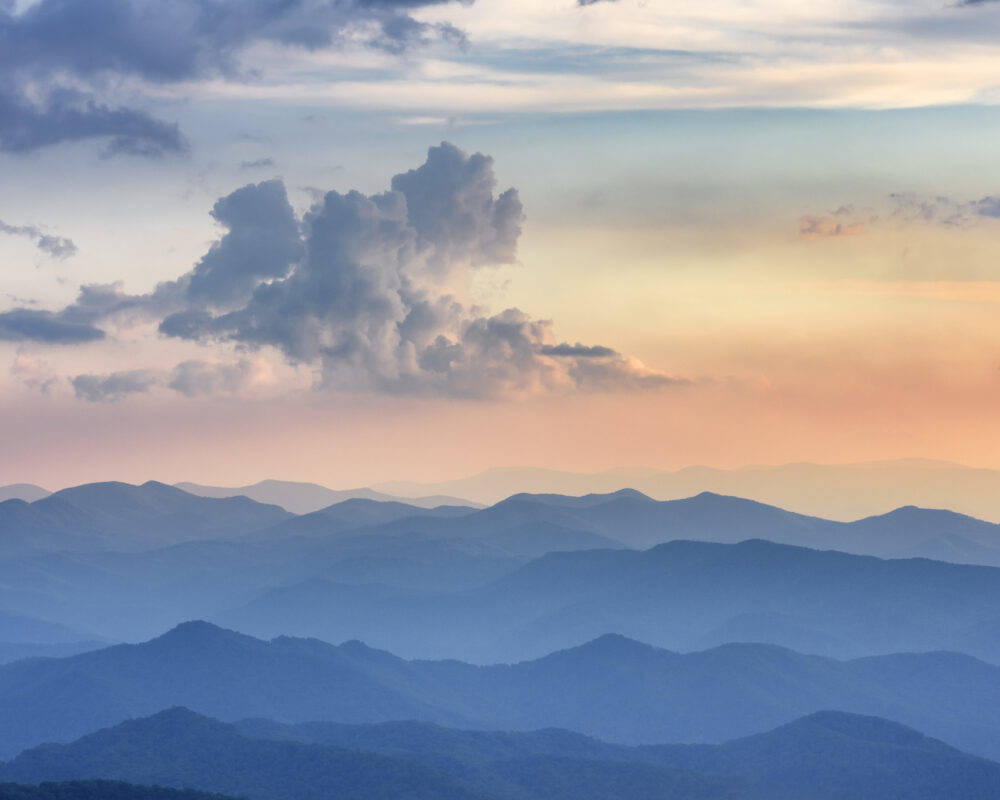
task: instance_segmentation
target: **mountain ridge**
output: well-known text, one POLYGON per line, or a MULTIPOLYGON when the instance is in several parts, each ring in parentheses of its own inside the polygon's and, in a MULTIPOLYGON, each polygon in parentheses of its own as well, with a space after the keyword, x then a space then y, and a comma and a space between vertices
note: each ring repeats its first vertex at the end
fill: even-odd
POLYGON ((1000 723, 992 712, 1000 702, 1000 668, 961 654, 912 654, 842 661, 800 654, 774 645, 734 644, 683 655, 613 634, 533 661, 481 667, 451 660, 407 660, 358 642, 337 645, 285 636, 265 641, 199 621, 183 624, 144 644, 116 646, 63 659, 40 659, 0 666, 0 717, 22 719, 17 729, 0 730, 0 751, 11 754, 44 741, 65 741, 123 720, 179 705, 228 722, 254 717, 300 722, 321 719, 359 724, 412 718, 454 727, 519 730, 557 726, 625 745, 668 741, 721 742, 828 708, 887 717, 915 727, 964 750, 982 755, 1000 755, 1000 723))
POLYGON ((320 723, 292 726, 261 720, 230 725, 176 706, 145 718, 130 720, 64 745, 41 745, 0 766, 0 778, 27 781, 108 778, 243 794, 254 800, 325 797, 333 790, 360 800, 394 797, 470 800, 556 800, 570 796, 584 800, 754 800, 791 796, 803 800, 872 800, 894 796, 922 800, 946 796, 960 800, 985 799, 1000 781, 1000 764, 971 756, 890 720, 824 710, 758 734, 716 745, 662 745, 628 748, 554 729, 520 733, 462 731, 410 723, 342 727, 320 723))

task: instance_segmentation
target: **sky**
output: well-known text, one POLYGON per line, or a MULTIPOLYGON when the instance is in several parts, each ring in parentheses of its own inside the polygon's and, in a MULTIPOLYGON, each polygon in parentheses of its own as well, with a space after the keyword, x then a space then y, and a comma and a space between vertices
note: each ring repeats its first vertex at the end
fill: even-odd
POLYGON ((33 482, 51 488, 95 480, 181 480, 237 485, 271 477, 351 487, 389 480, 443 480, 506 464, 595 471, 619 467, 849 462, 922 456, 1000 469, 1000 36, 1000 2, 707 0, 699 4, 651 0, 173 0, 0 0, 0 483, 33 482))

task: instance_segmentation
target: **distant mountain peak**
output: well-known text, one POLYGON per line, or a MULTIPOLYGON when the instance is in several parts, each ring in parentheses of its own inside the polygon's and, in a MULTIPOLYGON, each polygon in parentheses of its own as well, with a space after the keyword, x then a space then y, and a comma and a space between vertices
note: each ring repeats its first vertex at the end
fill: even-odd
POLYGON ((604 634, 577 647, 568 650, 558 651, 554 656, 560 653, 605 654, 625 655, 646 654, 669 652, 618 633, 610 632, 604 634))
POLYGON ((916 730, 900 723, 880 717, 834 710, 822 710, 797 719, 773 731, 773 734, 790 733, 809 727, 821 727, 832 732, 853 738, 884 744, 932 747, 936 749, 954 750, 950 746, 938 740, 928 737, 916 730))
POLYGON ((632 488, 623 488, 616 491, 608 493, 590 493, 584 496, 590 498, 621 499, 626 498, 646 501, 655 502, 652 498, 640 491, 632 488))
POLYGON ((241 633, 218 626, 202 620, 191 620, 179 624, 149 642, 151 644, 159 644, 174 647, 186 645, 200 645, 222 641, 237 641, 264 642, 241 633))

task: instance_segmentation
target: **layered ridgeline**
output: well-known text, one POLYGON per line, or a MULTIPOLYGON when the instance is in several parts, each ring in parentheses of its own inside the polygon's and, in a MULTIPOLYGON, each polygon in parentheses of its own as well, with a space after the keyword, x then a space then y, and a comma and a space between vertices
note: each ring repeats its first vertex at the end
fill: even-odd
POLYGON ((407 661, 356 642, 335 646, 318 641, 282 637, 269 643, 204 623, 187 623, 146 644, 117 646, 63 659, 20 662, 0 667, 0 718, 18 723, 0 728, 0 751, 8 756, 45 741, 68 741, 102 727, 178 705, 226 721, 255 717, 304 722, 320 720, 360 723, 413 719, 451 726, 519 730, 560 727, 620 743, 719 742, 779 725, 819 710, 834 709, 892 718, 967 751, 990 757, 1000 757, 1000 668, 959 654, 895 655, 842 662, 762 645, 729 645, 703 652, 681 655, 612 635, 532 662, 484 667, 453 661, 407 661))
POLYGON ((737 545, 676 541, 643 551, 599 550, 551 553, 486 586, 450 593, 408 592, 317 581, 265 591, 249 604, 214 617, 221 625, 268 637, 285 633, 337 641, 355 638, 409 657, 451 657, 482 663, 530 659, 612 632, 671 649, 693 650, 733 641, 768 642, 804 652, 846 657, 914 651, 955 650, 1000 663, 1000 569, 920 560, 885 560, 751 540, 737 545))
MULTIPOLYGON (((631 489, 592 495, 517 494, 484 509, 445 495, 404 501, 369 490, 337 492, 309 484, 289 485, 338 499, 333 503, 296 517, 276 503, 257 502, 261 498, 283 499, 284 483, 270 482, 229 490, 180 484, 219 495, 206 497, 153 481, 139 486, 113 482, 74 486, 29 502, 17 498, 0 502, 0 547, 5 554, 56 550, 149 549, 188 540, 229 538, 271 528, 270 536, 339 534, 358 529, 386 534, 403 532, 430 534, 444 538, 514 538, 518 530, 530 535, 548 529, 570 533, 561 544, 572 543, 572 534, 582 535, 588 546, 612 543, 641 550, 677 538, 731 543, 759 537, 775 542, 887 557, 916 557, 1000 565, 1000 526, 948 511, 908 507, 846 523, 788 512, 759 502, 705 492, 685 499, 659 502, 631 489), (244 489, 256 497, 226 495, 244 489)), ((294 508, 313 504, 286 500, 294 508)))
POLYGON ((24 658, 44 656, 56 657, 72 655, 101 647, 109 643, 59 624, 20 615, 10 614, 0 611, 0 664, 24 658))
POLYGON ((66 745, 46 745, 26 752, 0 768, 0 778, 27 782, 107 777, 133 782, 192 787, 263 800, 341 796, 364 800, 394 797, 466 800, 646 800, 778 800, 881 800, 885 798, 974 800, 994 797, 1000 778, 1000 764, 972 757, 908 728, 881 719, 833 712, 818 713, 769 732, 715 746, 620 747, 555 729, 519 734, 460 731, 407 722, 380 726, 284 725, 259 720, 230 726, 178 708, 101 731, 66 745))
POLYGON ((199 497, 167 485, 151 481, 139 486, 115 482, 89 484, 62 490, 31 502, 15 498, 0 503, 0 555, 65 550, 144 550, 188 540, 239 535, 289 519, 293 515, 278 506, 267 506, 243 497, 216 499, 199 497))
MULTIPOLYGON (((817 549, 939 553, 946 543, 966 560, 991 560, 998 527, 947 512, 906 509, 850 524, 825 521, 742 500, 705 494, 686 500, 659 503, 630 490, 596 497, 516 496, 485 510, 451 505, 427 510, 400 503, 354 499, 300 517, 244 498, 201 498, 164 485, 97 484, 55 494, 36 503, 0 502, 0 547, 13 552, 0 561, 0 609, 10 616, 53 622, 73 631, 77 648, 102 640, 142 640, 187 619, 206 618, 258 635, 307 635, 334 641, 356 638, 410 657, 452 657, 484 663, 532 658, 612 631, 678 651, 700 649, 730 641, 761 641, 826 655, 846 657, 914 650, 950 649, 1000 662, 1000 570, 914 560, 879 560, 817 549), (810 549, 743 540, 752 538, 807 544, 810 549), (660 540, 669 541, 642 552, 628 551, 660 540)), ((27 642, 6 633, 0 618, 0 657, 44 653, 37 646, 69 644, 57 639, 27 642)))
POLYGON ((353 499, 360 499, 381 502, 400 501, 410 506, 429 509, 444 506, 482 506, 456 496, 442 495, 417 496, 402 498, 368 488, 345 490, 335 490, 313 483, 272 480, 264 480, 251 485, 236 487, 217 487, 188 482, 174 484, 178 488, 198 496, 218 498, 244 496, 261 503, 278 505, 295 514, 305 514, 353 499))
POLYGON ((627 485, 660 500, 685 498, 706 490, 721 494, 744 497, 804 513, 839 520, 851 520, 884 513, 898 507, 917 504, 937 508, 946 508, 1000 523, 1000 470, 972 468, 949 462, 923 459, 900 460, 836 465, 803 463, 723 469, 695 466, 673 471, 628 468, 588 474, 522 467, 496 467, 466 478, 436 483, 387 482, 372 488, 401 497, 443 493, 489 504, 524 491, 574 495, 611 492, 627 485))

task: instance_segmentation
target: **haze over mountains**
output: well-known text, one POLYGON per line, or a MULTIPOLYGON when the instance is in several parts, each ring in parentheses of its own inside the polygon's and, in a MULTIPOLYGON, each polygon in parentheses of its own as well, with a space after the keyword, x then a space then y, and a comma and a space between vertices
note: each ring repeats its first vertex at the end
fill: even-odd
POLYGON ((96 775, 135 782, 190 786, 261 800, 347 796, 360 800, 394 797, 470 800, 557 800, 571 796, 580 800, 756 800, 794 797, 803 800, 863 800, 896 797, 920 800, 943 797, 988 798, 1000 780, 1000 764, 970 756, 902 726, 876 718, 832 712, 814 714, 772 731, 717 746, 628 748, 553 730, 522 734, 462 732, 412 724, 377 726, 285 726, 256 722, 228 725, 176 708, 89 735, 72 744, 31 749, 0 768, 0 777, 26 782, 81 779, 96 775))
MULTIPOLYGON (((587 495, 515 494, 484 509, 428 495, 428 507, 359 495, 301 514, 244 496, 210 497, 153 482, 88 484, 39 498, 0 502, 0 663, 0 718, 17 722, 0 728, 0 782, 61 782, 92 779, 165 784, 264 800, 322 796, 335 784, 359 798, 393 796, 511 800, 582 798, 780 798, 935 797, 947 787, 958 797, 990 797, 1000 764, 1000 707, 1000 526, 950 511, 907 507, 846 523, 800 514, 751 500, 705 492, 660 502, 634 489, 587 495)), ((263 484, 259 498, 288 500, 289 484, 263 484)), ((327 490, 306 486, 299 500, 304 508, 327 490)))
POLYGON ((64 659, 15 663, 0 667, 0 717, 22 720, 18 726, 0 730, 0 752, 10 755, 45 741, 67 741, 93 730, 177 705, 226 721, 257 717, 295 722, 319 720, 365 723, 410 719, 466 728, 514 730, 560 727, 620 743, 719 742, 783 724, 803 715, 830 708, 893 718, 968 751, 995 758, 1000 756, 1000 668, 963 655, 942 653, 899 655, 844 661, 804 655, 767 645, 733 644, 685 656, 613 635, 527 663, 481 667, 450 661, 408 661, 353 641, 336 647, 319 641, 283 637, 267 642, 194 621, 141 645, 121 645, 64 659))
MULTIPOLYGON (((305 514, 353 499, 361 499, 382 502, 398 501, 402 498, 367 488, 347 490, 333 490, 317 484, 286 481, 264 480, 252 485, 232 488, 208 486, 187 482, 177 483, 176 487, 198 496, 220 498, 244 496, 261 503, 278 505, 295 514, 305 514)), ((407 505, 423 508, 432 508, 443 506, 480 505, 461 498, 444 495, 404 498, 407 505)))
POLYGON ((798 515, 759 503, 705 493, 685 500, 658 502, 630 489, 603 496, 517 495, 484 510, 452 505, 429 509, 358 498, 301 516, 244 498, 205 499, 159 483, 95 484, 64 490, 34 503, 0 502, 0 608, 11 617, 55 623, 74 634, 30 639, 0 627, 0 640, 15 655, 42 652, 21 646, 147 639, 187 619, 208 619, 267 638, 285 633, 339 641, 356 638, 408 657, 454 657, 480 663, 534 658, 612 632, 676 650, 695 650, 731 641, 761 641, 837 658, 908 650, 951 649, 998 662, 1000 570, 933 561, 871 559, 848 552, 999 564, 1000 527, 950 512, 905 508, 880 517, 841 523, 798 515))
POLYGON ((468 478, 432 483, 393 481, 376 484, 371 488, 401 497, 444 493, 490 505, 516 493, 527 492, 567 494, 609 493, 629 486, 659 500, 679 499, 706 491, 747 498, 806 514, 844 521, 880 514, 902 506, 913 505, 946 509, 1000 523, 1000 470, 972 468, 948 462, 917 459, 850 464, 819 464, 805 463, 725 469, 696 466, 670 471, 641 468, 626 468, 591 474, 522 467, 493 468, 468 478))
MULTIPOLYGON (((802 463, 725 469, 695 466, 673 471, 644 468, 621 468, 598 473, 578 473, 527 467, 498 467, 461 479, 428 483, 389 480, 369 487, 339 490, 307 482, 264 480, 251 485, 235 487, 210 486, 192 482, 179 482, 176 487, 200 496, 220 498, 243 495, 262 503, 279 505, 296 514, 308 513, 351 498, 401 502, 425 508, 447 505, 488 506, 516 494, 528 492, 572 495, 605 494, 631 487, 657 500, 683 499, 706 491, 755 500, 804 514, 842 521, 851 521, 912 505, 950 510, 1000 524, 1000 470, 967 467, 949 462, 921 458, 851 464, 802 463)), ((16 497, 31 502, 49 494, 46 490, 28 483, 0 487, 0 501, 16 497)))
POLYGON ((241 497, 218 500, 208 500, 151 480, 141 486, 115 482, 89 484, 62 490, 30 503, 15 499, 0 503, 0 551, 6 554, 43 550, 141 550, 189 540, 239 534, 278 523, 292 515, 277 506, 266 506, 241 497))

